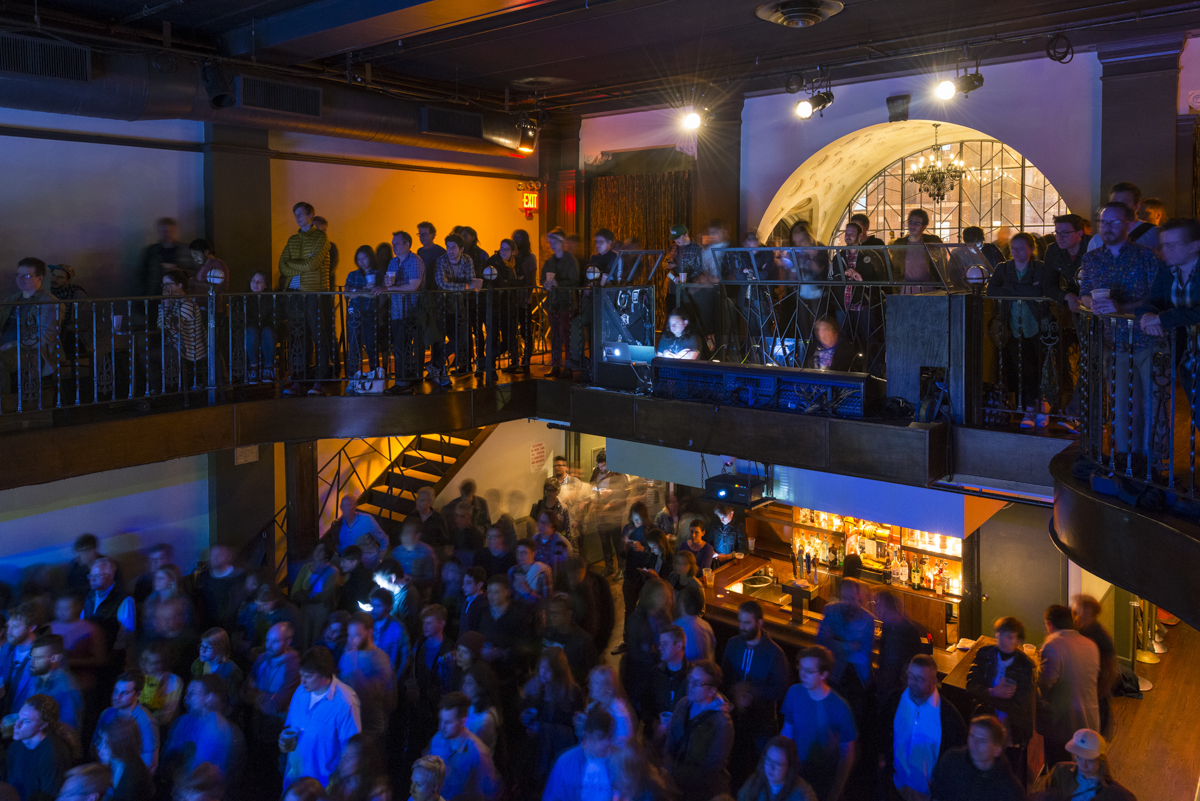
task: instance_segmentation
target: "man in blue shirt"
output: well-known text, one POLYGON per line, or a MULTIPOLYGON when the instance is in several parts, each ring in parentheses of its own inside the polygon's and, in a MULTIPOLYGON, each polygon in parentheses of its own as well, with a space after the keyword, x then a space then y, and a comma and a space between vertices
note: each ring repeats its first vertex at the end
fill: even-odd
MULTIPOLYGON (((299 684, 299 655, 292 647, 293 629, 290 623, 280 622, 268 629, 265 641, 266 649, 255 661, 243 686, 243 696, 253 710, 251 720, 251 736, 255 755, 254 763, 266 775, 274 772, 274 791, 282 777, 277 743, 293 696, 299 684)), ((267 785, 265 777, 261 786, 255 789, 265 789, 267 785)))
POLYGON ((819 799, 840 798, 854 760, 857 731, 849 705, 829 686, 828 679, 834 660, 828 649, 815 645, 800 652, 798 663, 800 683, 793 685, 788 691, 782 707, 784 721, 781 734, 796 743, 800 764, 799 775, 812 785, 819 799))
POLYGON ((396 686, 395 677, 388 655, 374 644, 373 637, 374 622, 371 616, 363 611, 352 616, 347 629, 347 646, 339 661, 338 673, 342 680, 354 689, 359 698, 362 715, 363 732, 378 738, 383 736, 389 714, 396 705, 396 686))
POLYGON ((394 257, 388 264, 384 279, 387 292, 391 293, 390 304, 390 322, 396 371, 394 386, 384 391, 388 394, 400 394, 411 389, 421 378, 424 353, 418 311, 420 295, 416 294, 422 290, 428 268, 419 256, 412 252, 412 236, 404 231, 398 231, 393 234, 392 243, 394 257))
MULTIPOLYGON (((1102 246, 1088 252, 1083 258, 1080 273, 1080 304, 1094 313, 1104 315, 1136 312, 1150 295, 1156 274, 1166 266, 1152 249, 1128 240, 1130 232, 1135 223, 1134 210, 1124 203, 1115 201, 1104 205, 1099 223, 1102 246)), ((1115 377, 1114 406, 1117 418, 1113 433, 1114 450, 1120 453, 1150 453, 1153 420, 1146 421, 1146 411, 1153 396, 1151 363, 1155 354, 1162 351, 1166 341, 1120 319, 1096 319, 1095 323, 1103 326, 1104 364, 1114 363, 1115 377), (1132 382, 1128 380, 1132 361, 1135 376, 1132 382)), ((1110 376, 1106 373, 1101 377, 1107 382, 1110 376)))
POLYGON ((830 650, 834 657, 834 666, 831 674, 832 684, 860 718, 870 676, 874 636, 874 617, 862 608, 862 588, 855 579, 842 578, 840 590, 840 602, 829 604, 824 608, 824 617, 818 629, 818 643, 830 650))
POLYGON ((442 797, 450 801, 460 798, 492 800, 498 797, 501 790, 489 748, 466 728, 466 718, 470 702, 466 695, 457 692, 446 695, 440 704, 438 732, 433 736, 427 754, 441 758, 447 764, 446 777, 442 787, 442 797))
POLYGON ((327 649, 317 646, 307 651, 299 661, 300 687, 293 696, 280 740, 280 747, 287 755, 287 765, 284 778, 284 787, 301 777, 314 777, 325 787, 336 769, 344 747, 350 738, 361 732, 360 702, 354 690, 336 678, 332 656, 327 649))
POLYGON ((550 774, 541 801, 598 801, 615 797, 608 757, 615 727, 611 714, 601 706, 597 705, 587 714, 583 728, 583 737, 580 745, 565 751, 558 757, 550 774))
POLYGON ((411 651, 410 643, 407 631, 403 625, 389 614, 392 602, 392 594, 383 588, 378 588, 370 594, 371 616, 373 620, 373 643, 386 654, 394 669, 394 676, 405 676, 411 651))
POLYGON ((93 739, 93 747, 97 742, 100 734, 112 720, 119 718, 131 719, 137 726, 141 739, 140 753, 148 769, 153 773, 157 768, 159 744, 159 733, 158 726, 152 715, 140 704, 140 697, 146 680, 140 671, 129 671, 118 676, 112 695, 112 706, 101 713, 96 728, 96 735, 93 739))
POLYGON ((221 770, 229 787, 236 786, 237 778, 244 760, 244 743, 240 730, 230 724, 222 712, 228 692, 226 681, 215 674, 208 674, 190 681, 187 692, 188 712, 177 719, 164 746, 161 758, 164 770, 160 775, 171 777, 189 773, 197 766, 206 762, 212 763, 221 770))
POLYGON ((83 703, 81 691, 66 666, 65 650, 62 637, 55 634, 48 634, 37 638, 34 642, 31 653, 31 674, 37 678, 35 692, 53 698, 59 705, 59 720, 74 730, 77 736, 80 730, 83 703))
POLYGON ((379 526, 378 522, 371 515, 357 512, 357 499, 350 494, 342 498, 340 505, 342 517, 334 523, 330 532, 336 536, 337 549, 339 553, 358 542, 359 538, 365 535, 373 538, 379 545, 381 553, 385 553, 390 546, 388 539, 379 526))

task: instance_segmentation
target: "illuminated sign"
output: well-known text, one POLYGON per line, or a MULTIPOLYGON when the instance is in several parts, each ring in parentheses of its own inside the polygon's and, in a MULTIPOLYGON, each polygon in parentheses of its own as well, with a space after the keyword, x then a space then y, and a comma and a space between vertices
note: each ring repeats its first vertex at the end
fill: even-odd
POLYGON ((521 208, 525 210, 538 210, 538 192, 522 192, 522 204, 521 208))

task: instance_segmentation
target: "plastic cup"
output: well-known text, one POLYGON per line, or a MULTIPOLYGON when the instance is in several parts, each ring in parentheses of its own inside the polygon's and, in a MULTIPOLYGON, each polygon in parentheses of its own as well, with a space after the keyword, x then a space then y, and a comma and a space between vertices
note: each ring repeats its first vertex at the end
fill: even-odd
POLYGON ((734 556, 736 560, 740 560, 744 559, 746 553, 738 551, 740 552, 734 552, 734 556))
POLYGON ((376 285, 376 276, 373 272, 366 275, 366 285, 370 287, 376 285))
POLYGON ((1094 299, 1108 299, 1110 296, 1110 288, 1097 288, 1092 290, 1091 294, 1094 299))
POLYGON ((756 538, 750 537, 748 540, 749 549, 752 553, 755 549, 755 544, 756 538))
POLYGON ((279 744, 280 750, 285 753, 293 752, 296 748, 300 731, 292 727, 287 727, 280 733, 279 744))
POLYGON ((707 586, 712 587, 715 585, 715 575, 712 568, 704 568, 703 571, 704 578, 707 586))
POLYGON ((385 286, 391 287, 390 286, 394 285, 395 281, 396 274, 392 272, 387 272, 384 276, 384 280, 385 286))
POLYGON ((15 713, 4 716, 0 721, 0 733, 4 738, 9 739, 13 737, 15 726, 18 717, 19 716, 15 713))

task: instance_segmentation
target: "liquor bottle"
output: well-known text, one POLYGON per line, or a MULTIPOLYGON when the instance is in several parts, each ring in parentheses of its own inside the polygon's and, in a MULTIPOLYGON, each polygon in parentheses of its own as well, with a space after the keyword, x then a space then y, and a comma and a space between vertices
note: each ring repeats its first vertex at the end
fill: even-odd
POLYGON ((934 581, 934 589, 936 597, 943 597, 945 594, 945 574, 940 559, 936 569, 934 581))
POLYGON ((797 552, 798 544, 793 542, 793 546, 790 550, 792 572, 793 582, 798 582, 801 578, 798 565, 797 552))
POLYGON ((898 583, 902 585, 909 585, 910 568, 907 559, 902 554, 898 560, 899 564, 899 573, 900 579, 898 583))

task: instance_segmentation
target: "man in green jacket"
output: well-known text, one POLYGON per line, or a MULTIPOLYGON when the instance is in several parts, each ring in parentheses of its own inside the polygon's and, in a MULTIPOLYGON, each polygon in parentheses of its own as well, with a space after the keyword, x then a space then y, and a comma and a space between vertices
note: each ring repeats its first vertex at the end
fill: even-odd
POLYGON ((331 295, 317 294, 328 290, 330 244, 326 235, 314 225, 314 207, 306 202, 299 202, 292 208, 299 230, 290 237, 280 256, 279 269, 285 292, 312 293, 289 296, 286 307, 290 330, 289 361, 293 383, 283 390, 284 395, 296 395, 304 391, 301 380, 313 382, 307 391, 311 395, 325 395, 326 391, 320 382, 326 382, 331 378, 332 334, 328 322, 333 317, 323 309, 331 304, 331 295), (310 373, 309 366, 315 347, 315 364, 310 373))

